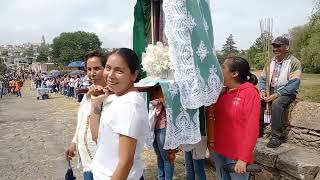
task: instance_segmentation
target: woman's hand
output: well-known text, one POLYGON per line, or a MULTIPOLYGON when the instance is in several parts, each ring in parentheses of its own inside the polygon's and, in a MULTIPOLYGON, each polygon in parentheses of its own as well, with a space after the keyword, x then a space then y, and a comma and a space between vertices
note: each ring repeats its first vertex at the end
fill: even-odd
POLYGON ((238 173, 246 173, 246 169, 247 163, 241 160, 238 160, 235 166, 235 172, 238 173))
POLYGON ((71 143, 68 147, 65 153, 65 158, 68 160, 72 160, 72 159, 75 155, 76 148, 76 144, 75 143, 71 143))
POLYGON ((208 149, 212 150, 214 147, 214 141, 208 139, 207 144, 208 149))
POLYGON ((97 85, 92 85, 88 88, 88 92, 86 94, 87 98, 90 99, 91 99, 91 96, 97 96, 101 95, 105 93, 104 90, 105 88, 101 86, 97 85))
POLYGON ((92 86, 89 86, 88 91, 86 94, 87 99, 91 99, 91 95, 92 95, 95 88, 94 85, 90 85, 92 86))
POLYGON ((94 88, 93 86, 91 90, 90 88, 87 94, 89 93, 91 97, 91 103, 93 107, 100 106, 101 106, 101 105, 105 99, 106 98, 107 98, 109 94, 109 90, 105 87, 99 86, 94 86, 94 88))

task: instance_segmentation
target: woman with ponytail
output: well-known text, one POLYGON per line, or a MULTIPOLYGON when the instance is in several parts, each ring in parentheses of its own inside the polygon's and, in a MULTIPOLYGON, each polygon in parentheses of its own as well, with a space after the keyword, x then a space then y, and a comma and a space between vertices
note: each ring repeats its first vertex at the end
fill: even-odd
POLYGON ((213 150, 213 159, 215 163, 219 179, 224 180, 236 180, 238 179, 245 180, 249 178, 249 173, 246 172, 246 166, 253 162, 253 152, 258 136, 259 128, 260 99, 258 90, 255 86, 258 81, 255 75, 251 74, 249 63, 244 58, 238 57, 228 57, 222 65, 224 78, 224 85, 226 86, 226 90, 219 98, 215 106, 215 117, 214 134, 215 140, 214 145, 211 150, 213 150), (229 173, 224 170, 223 166, 232 163, 236 164, 234 169, 235 173, 229 173))

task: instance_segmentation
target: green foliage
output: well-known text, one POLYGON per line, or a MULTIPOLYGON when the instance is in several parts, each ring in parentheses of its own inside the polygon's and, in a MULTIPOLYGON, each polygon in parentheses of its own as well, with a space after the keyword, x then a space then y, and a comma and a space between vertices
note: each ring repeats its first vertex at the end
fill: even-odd
MULTIPOLYGON (((320 73, 320 13, 320 0, 318 0, 315 8, 316 12, 311 16, 310 21, 306 25, 295 27, 289 30, 289 34, 284 35, 290 38, 290 49, 291 53, 295 56, 301 61, 303 68, 303 72, 312 73, 320 73)), ((262 35, 260 35, 253 44, 247 51, 246 55, 248 60, 252 67, 254 67, 257 69, 262 69, 266 60, 266 54, 262 52, 264 52, 263 46, 262 35)))
POLYGON ((37 51, 39 54, 39 55, 36 60, 37 62, 41 62, 43 63, 48 62, 49 52, 49 45, 43 43, 38 47, 37 51))
POLYGON ((36 60, 38 62, 42 62, 43 63, 48 62, 48 55, 43 53, 40 53, 36 60))
POLYGON ((32 46, 28 47, 30 48, 25 49, 25 51, 23 53, 24 56, 27 57, 33 57, 34 55, 34 51, 32 46))
POLYGON ((320 73, 320 51, 319 53, 320 45, 320 31, 319 33, 315 33, 311 35, 310 39, 308 41, 308 45, 302 48, 300 52, 301 56, 302 66, 303 64, 304 70, 305 72, 320 73))
POLYGON ((1 53, 2 56, 8 56, 9 51, 7 50, 3 50, 1 53))
POLYGON ((313 73, 320 73, 320 50, 319 52, 320 46, 320 12, 315 12, 317 13, 313 14, 311 18, 309 23, 303 26, 296 27, 290 30, 290 44, 291 52, 297 57, 301 60, 304 72, 313 73))
POLYGON ((43 54, 48 56, 49 54, 49 45, 43 44, 41 44, 38 48, 37 50, 39 54, 43 54))
POLYGON ((96 34, 82 31, 79 31, 75 32, 66 32, 62 33, 57 37, 53 39, 52 50, 50 54, 51 55, 54 62, 62 64, 67 64, 71 61, 75 59, 83 59, 84 56, 90 51, 95 50, 100 48, 101 44, 101 42, 96 34))
POLYGON ((233 38, 233 36, 234 35, 230 34, 222 48, 222 54, 224 57, 231 56, 234 54, 237 54, 239 52, 236 47, 235 44, 236 44, 233 38))
MULTIPOLYGON (((265 46, 263 40, 263 36, 266 34, 261 34, 255 41, 252 46, 248 49, 246 55, 248 60, 251 65, 252 68, 260 69, 260 70, 264 67, 264 63, 266 63, 267 54, 264 52, 264 48, 265 46)), ((268 42, 270 45, 273 38, 274 37, 270 37, 270 41, 268 42)))
POLYGON ((4 60, 0 58, 0 75, 3 75, 6 69, 6 65, 4 64, 4 60))
POLYGON ((265 52, 260 52, 256 54, 254 55, 256 56, 254 56, 252 64, 254 64, 254 67, 259 70, 262 70, 265 64, 266 64, 267 58, 267 53, 265 52))

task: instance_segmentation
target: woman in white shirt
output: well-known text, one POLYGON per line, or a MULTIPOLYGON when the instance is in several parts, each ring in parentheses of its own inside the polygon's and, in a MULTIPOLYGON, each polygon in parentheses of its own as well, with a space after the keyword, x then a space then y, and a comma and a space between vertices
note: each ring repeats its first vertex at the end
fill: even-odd
POLYGON ((97 150, 92 163, 90 166, 95 180, 138 180, 143 179, 143 166, 141 156, 147 134, 149 131, 147 106, 144 99, 134 86, 134 82, 138 81, 139 69, 139 64, 137 55, 131 49, 121 48, 111 53, 108 57, 104 72, 104 77, 107 83, 106 89, 115 93, 115 97, 110 105, 106 108, 101 108, 101 103, 108 94, 107 90, 106 95, 101 95, 92 99, 92 106, 90 118, 90 125, 93 139, 97 141, 97 150), (102 119, 99 120, 100 114, 102 119))
MULTIPOLYGON (((91 106, 90 97, 93 92, 89 92, 82 100, 78 111, 77 122, 77 126, 76 131, 74 137, 65 154, 67 160, 71 160, 77 153, 79 157, 79 162, 81 161, 83 169, 84 175, 84 180, 93 180, 93 176, 91 170, 89 169, 89 165, 93 159, 96 149, 96 143, 92 139, 91 132, 89 126, 89 117, 91 110, 91 106)), ((106 61, 106 56, 102 52, 98 51, 94 51, 86 55, 86 64, 87 74, 93 84, 92 86, 101 86, 103 87, 107 85, 103 78, 103 74, 104 68, 106 61)))

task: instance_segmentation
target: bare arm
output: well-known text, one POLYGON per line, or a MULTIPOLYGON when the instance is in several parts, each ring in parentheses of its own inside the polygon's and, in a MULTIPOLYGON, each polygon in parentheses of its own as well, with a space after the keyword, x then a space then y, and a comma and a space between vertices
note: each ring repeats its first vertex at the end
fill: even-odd
POLYGON ((92 136, 92 138, 97 144, 98 135, 99 131, 100 117, 101 119, 102 106, 104 99, 107 98, 108 94, 108 93, 96 96, 92 95, 96 90, 96 88, 91 87, 90 86, 89 91, 87 94, 87 99, 89 95, 90 96, 91 102, 91 111, 89 119, 90 124, 90 128, 92 136))
POLYGON ((127 136, 121 135, 119 135, 119 161, 111 179, 112 180, 123 180, 127 179, 130 171, 132 167, 134 162, 134 158, 137 141, 136 139, 127 136))
POLYGON ((90 127, 91 132, 93 141, 95 141, 97 144, 98 135, 99 131, 99 127, 101 114, 101 106, 102 104, 98 105, 96 105, 91 107, 91 112, 89 117, 90 127))

